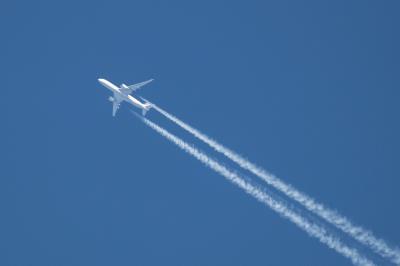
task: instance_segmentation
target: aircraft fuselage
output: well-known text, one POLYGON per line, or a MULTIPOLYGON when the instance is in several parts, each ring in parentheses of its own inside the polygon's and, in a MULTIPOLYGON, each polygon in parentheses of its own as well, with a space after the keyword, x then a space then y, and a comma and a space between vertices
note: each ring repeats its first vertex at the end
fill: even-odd
POLYGON ((113 92, 114 96, 114 97, 118 97, 118 100, 122 100, 127 102, 137 107, 142 109, 146 109, 146 108, 145 104, 141 103, 141 102, 130 95, 129 94, 127 95, 121 92, 119 88, 117 86, 105 79, 98 79, 99 83, 101 84, 112 92, 113 92))

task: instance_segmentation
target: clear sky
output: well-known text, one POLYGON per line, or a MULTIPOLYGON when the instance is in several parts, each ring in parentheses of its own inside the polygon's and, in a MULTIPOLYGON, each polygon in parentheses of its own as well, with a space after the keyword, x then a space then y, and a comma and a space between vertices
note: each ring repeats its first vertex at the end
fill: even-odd
MULTIPOLYGON (((400 84, 400 21, 398 1, 285 1, 58 1, 5 1, 0 4, 1 53, 0 64, 2 101, 0 205, 0 264, 17 266, 90 265, 350 265, 350 262, 306 234, 149 129, 132 115, 127 104, 122 105, 115 119, 111 115, 110 93, 96 81, 98 77, 106 78, 117 84, 129 84, 155 78, 140 94, 322 202, 367 228, 394 245, 400 245, 399 216, 400 84)), ((234 166, 153 110, 147 117, 229 165, 234 166)), ((380 259, 343 235, 338 236, 380 263, 380 259)))

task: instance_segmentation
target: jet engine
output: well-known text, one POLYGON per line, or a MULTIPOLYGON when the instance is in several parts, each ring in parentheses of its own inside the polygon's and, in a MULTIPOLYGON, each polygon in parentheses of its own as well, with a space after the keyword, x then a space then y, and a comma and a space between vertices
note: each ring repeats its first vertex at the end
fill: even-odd
POLYGON ((110 96, 108 99, 110 102, 114 102, 114 98, 110 96))

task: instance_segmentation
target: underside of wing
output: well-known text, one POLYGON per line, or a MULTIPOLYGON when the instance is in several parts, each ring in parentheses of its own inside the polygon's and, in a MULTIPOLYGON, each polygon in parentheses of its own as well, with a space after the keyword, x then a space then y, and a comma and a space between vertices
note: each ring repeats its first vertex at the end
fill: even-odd
POLYGON ((118 96, 114 94, 114 97, 112 97, 112 101, 113 105, 112 115, 115 116, 117 111, 118 111, 119 107, 121 103, 121 101, 118 96))
POLYGON ((132 92, 137 90, 143 86, 153 81, 153 79, 152 79, 142 82, 131 85, 127 86, 129 85, 122 84, 120 87, 121 92, 123 92, 125 94, 131 94, 132 92))
POLYGON ((120 104, 120 103, 113 102, 113 108, 112 115, 115 116, 117 111, 118 111, 120 104))

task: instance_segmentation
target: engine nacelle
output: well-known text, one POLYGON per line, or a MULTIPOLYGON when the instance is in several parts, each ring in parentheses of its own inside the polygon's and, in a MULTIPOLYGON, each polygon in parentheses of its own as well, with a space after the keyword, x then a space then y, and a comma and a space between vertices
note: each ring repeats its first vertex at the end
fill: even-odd
POLYGON ((108 99, 110 102, 114 102, 114 98, 110 96, 108 99))

